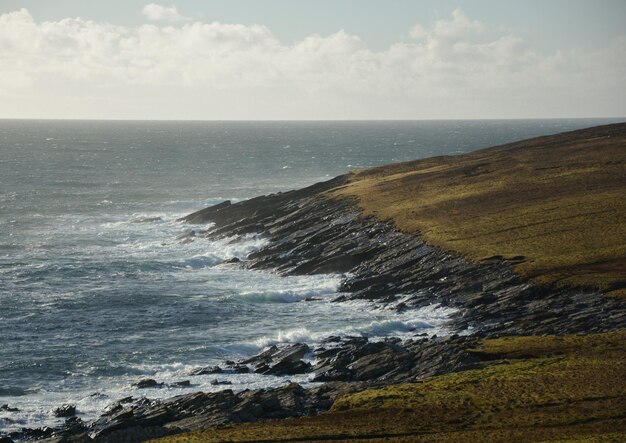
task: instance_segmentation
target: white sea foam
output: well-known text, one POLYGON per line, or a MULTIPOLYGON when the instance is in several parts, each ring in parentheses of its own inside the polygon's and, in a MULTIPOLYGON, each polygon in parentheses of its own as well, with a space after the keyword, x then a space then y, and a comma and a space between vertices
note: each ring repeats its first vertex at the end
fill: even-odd
POLYGON ((240 299, 255 303, 291 303, 314 299, 316 297, 324 296, 327 295, 317 289, 313 288, 303 291, 286 289, 282 290, 275 290, 263 292, 255 291, 244 291, 237 296, 240 299))
POLYGON ((208 248, 218 256, 225 260, 226 259, 235 258, 244 259, 251 253, 260 249, 264 246, 268 244, 268 240, 257 234, 249 234, 239 237, 230 237, 209 241, 208 248))
MULTIPOLYGON (((440 307, 439 305, 432 305, 421 309, 400 314, 375 308, 363 302, 355 302, 353 306, 355 314, 360 313, 359 320, 350 325, 317 323, 319 329, 314 329, 312 326, 281 330, 274 334, 258 338, 254 343, 260 349, 276 344, 285 343, 295 343, 299 342, 311 344, 316 344, 322 339, 329 336, 358 336, 367 337, 372 340, 379 340, 383 338, 392 336, 404 338, 411 338, 417 334, 426 333, 430 335, 447 335, 448 331, 446 325, 451 315, 455 313, 457 309, 440 307), (335 326, 330 328, 323 326, 335 326)), ((321 311, 312 306, 312 311, 321 311)), ((348 304, 344 304, 341 308, 345 309, 348 304)), ((339 305, 334 304, 339 310, 339 305)))
POLYGON ((271 278, 267 279, 260 276, 264 283, 255 285, 254 290, 245 289, 240 291, 234 296, 238 299, 254 303, 289 303, 298 302, 306 300, 315 301, 325 299, 336 296, 336 292, 341 280, 341 276, 337 275, 325 275, 284 277, 279 279, 271 278))
POLYGON ((277 335, 270 337, 263 337, 256 340, 255 344, 260 348, 265 348, 274 344, 287 343, 309 343, 318 341, 321 337, 320 333, 314 334, 309 331, 306 327, 302 327, 285 331, 279 331, 277 335))

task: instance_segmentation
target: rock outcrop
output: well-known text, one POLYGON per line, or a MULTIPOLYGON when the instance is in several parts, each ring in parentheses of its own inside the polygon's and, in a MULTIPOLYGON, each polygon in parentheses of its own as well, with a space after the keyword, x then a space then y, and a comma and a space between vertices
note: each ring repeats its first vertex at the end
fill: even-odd
POLYGON ((299 343, 279 347, 275 345, 254 357, 243 361, 242 364, 249 364, 254 365, 254 372, 268 375, 289 375, 307 373, 311 366, 310 364, 301 360, 310 349, 308 345, 299 343))
POLYGON ((191 223, 214 223, 213 227, 203 235, 210 238, 256 233, 269 239, 268 245, 236 264, 251 269, 264 269, 286 275, 330 273, 348 273, 339 289, 343 294, 336 300, 363 299, 383 303, 400 310, 417 308, 435 304, 459 309, 451 324, 452 329, 477 336, 490 337, 505 334, 557 334, 610 331, 626 323, 626 311, 621 301, 606 297, 594 290, 563 288, 538 285, 514 272, 509 261, 495 260, 473 263, 452 252, 444 251, 427 244, 417 235, 396 231, 391 222, 382 222, 362 216, 354 202, 348 199, 337 200, 327 197, 324 192, 342 185, 347 177, 338 178, 297 191, 261 197, 235 204, 222 204, 189 215, 185 220, 191 223))

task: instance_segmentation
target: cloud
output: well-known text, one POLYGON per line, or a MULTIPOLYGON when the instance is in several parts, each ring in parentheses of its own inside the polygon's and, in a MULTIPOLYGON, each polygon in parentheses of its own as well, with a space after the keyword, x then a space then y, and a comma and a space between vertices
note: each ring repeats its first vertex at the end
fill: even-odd
POLYGON ((485 27, 482 23, 476 20, 470 20, 459 7, 452 12, 452 19, 448 21, 442 20, 437 21, 434 26, 432 32, 435 36, 443 38, 455 38, 470 33, 475 33, 483 31, 485 27))
POLYGON ((243 119, 424 118, 485 118, 626 115, 626 94, 622 85, 626 76, 626 39, 617 39, 611 47, 591 49, 576 48, 547 55, 536 51, 518 36, 490 29, 456 9, 447 20, 417 25, 410 30, 411 39, 401 40, 382 51, 372 51, 360 37, 340 30, 329 35, 311 35, 290 45, 280 41, 267 27, 261 25, 191 22, 156 24, 148 23, 132 28, 76 18, 37 22, 26 9, 0 15, 0 117, 169 118, 243 119))
POLYGON ((143 15, 149 20, 154 21, 176 22, 180 21, 184 21, 188 20, 188 18, 180 14, 175 6, 168 7, 160 5, 153 3, 144 6, 142 10, 143 15))

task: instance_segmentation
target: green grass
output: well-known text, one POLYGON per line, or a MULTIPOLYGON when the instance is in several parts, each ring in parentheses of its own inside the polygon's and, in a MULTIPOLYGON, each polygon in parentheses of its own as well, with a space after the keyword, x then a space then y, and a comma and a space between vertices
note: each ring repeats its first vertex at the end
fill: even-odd
POLYGON ((487 441, 494 442, 561 441, 623 441, 626 437, 626 331, 614 333, 559 337, 517 337, 484 341, 480 347, 471 351, 481 354, 489 364, 484 368, 429 378, 417 383, 397 385, 365 391, 340 398, 328 413, 315 417, 247 424, 180 435, 166 438, 165 442, 272 441, 400 441, 445 442, 487 441))
POLYGON ((524 257, 515 266, 516 271, 540 282, 565 286, 589 286, 618 296, 626 294, 626 153, 626 123, 529 140, 452 157, 437 157, 356 172, 351 175, 349 184, 328 193, 334 198, 355 197, 366 216, 392 221, 398 229, 407 232, 420 232, 427 242, 444 249, 456 251, 475 261, 524 257))

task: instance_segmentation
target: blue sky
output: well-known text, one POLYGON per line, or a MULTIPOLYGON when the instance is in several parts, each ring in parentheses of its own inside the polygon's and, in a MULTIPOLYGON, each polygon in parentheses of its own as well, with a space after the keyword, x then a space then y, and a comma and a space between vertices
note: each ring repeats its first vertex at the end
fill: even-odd
MULTIPOLYGON (((218 21, 227 23, 260 24, 267 26, 280 38, 287 42, 296 41, 312 33, 329 34, 341 29, 360 36, 374 48, 381 49, 405 36, 406 30, 416 23, 427 23, 446 17, 458 6, 467 14, 478 18, 490 26, 514 29, 544 50, 565 49, 574 46, 601 45, 626 32, 626 0, 476 0, 472 1, 424 0, 324 0, 309 1, 279 0, 237 0, 217 1, 179 0, 160 2, 167 6, 175 4, 181 13, 203 21, 218 21)), ((0 12, 8 12, 26 6, 38 20, 56 20, 74 16, 121 25, 136 25, 143 22, 142 8, 148 2, 144 0, 3 0, 0 4, 0 12)))
POLYGON ((285 0, 172 1, 151 3, 147 1, 23 0, 1 0, 0 5, 0 63, 6 68, 0 75, 0 117, 181 118, 233 119, 332 118, 450 118, 626 116, 624 95, 626 43, 626 0, 483 1, 319 0, 312 2, 285 0))

